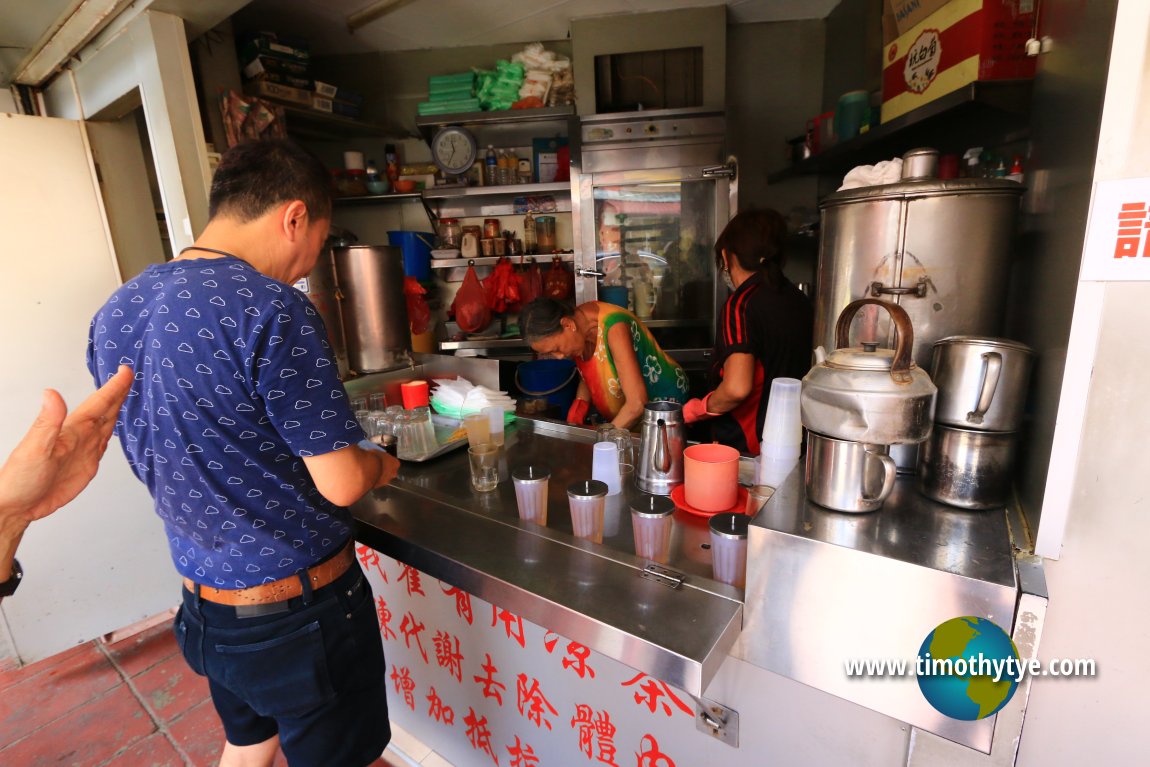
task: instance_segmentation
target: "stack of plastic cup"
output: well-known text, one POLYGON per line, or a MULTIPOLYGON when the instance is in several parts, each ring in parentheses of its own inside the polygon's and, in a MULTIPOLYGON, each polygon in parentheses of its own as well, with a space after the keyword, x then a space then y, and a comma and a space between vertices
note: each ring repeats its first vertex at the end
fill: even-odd
POLYGON ((777 378, 772 381, 769 401, 765 415, 756 484, 777 488, 799 461, 802 443, 802 429, 800 413, 801 380, 791 378, 777 378))
POLYGON ((608 495, 615 495, 621 492, 622 485, 618 446, 613 442, 599 442, 593 446, 592 478, 606 484, 608 495))
POLYGON ((503 408, 497 407, 486 407, 481 411, 489 417, 489 430, 491 442, 497 446, 502 446, 504 443, 504 412, 503 408))
POLYGON ((550 472, 538 466, 525 466, 516 469, 512 472, 512 476, 519 514, 520 518, 545 526, 547 522, 547 501, 550 472))

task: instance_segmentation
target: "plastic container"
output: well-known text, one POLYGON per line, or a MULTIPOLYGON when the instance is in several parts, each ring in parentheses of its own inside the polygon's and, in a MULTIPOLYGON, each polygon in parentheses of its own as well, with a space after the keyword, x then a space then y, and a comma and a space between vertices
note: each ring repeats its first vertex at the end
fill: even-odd
POLYGON ((429 405, 429 386, 427 381, 423 380, 417 380, 406 382, 401 384, 401 398, 405 409, 412 410, 419 407, 425 407, 429 405))
POLYGON ((747 555, 747 537, 750 518, 741 513, 725 513, 716 515, 709 520, 713 577, 717 580, 741 588, 745 587, 747 555))
POLYGON ((683 454, 685 499, 688 505, 702 511, 721 512, 732 508, 738 496, 738 481, 739 451, 731 447, 715 443, 694 445, 685 449, 683 454))
POLYGON ((459 219, 455 218, 443 218, 439 220, 439 227, 438 227, 440 246, 445 249, 456 249, 460 248, 462 234, 462 230, 459 219))
POLYGON ((564 415, 574 399, 580 380, 578 371, 573 360, 540 359, 520 363, 516 369, 515 378, 516 387, 529 399, 545 399, 549 406, 557 408, 564 415))
POLYGON ((673 527, 673 514, 676 506, 669 498, 644 494, 639 500, 633 501, 630 505, 635 552, 637 556, 665 564, 669 560, 671 535, 673 527))
POLYGON ((493 145, 488 145, 485 158, 483 184, 486 186, 495 186, 498 182, 498 157, 493 145))
POLYGON ((536 233, 537 249, 540 254, 550 254, 556 252, 556 241, 555 218, 552 216, 538 216, 536 219, 536 233))
POLYGON ((545 526, 547 522, 547 503, 550 472, 538 466, 526 466, 515 469, 512 473, 512 477, 517 503, 519 517, 545 526))
POLYGON ((501 225, 500 219, 496 218, 485 218, 483 226, 483 237, 485 238, 494 239, 502 236, 501 225))
POLYGON ((579 481, 570 485, 567 490, 573 531, 575 536, 598 543, 602 542, 605 505, 608 489, 603 482, 592 479, 579 481))
POLYGON ((481 412, 488 417, 490 437, 492 443, 498 446, 502 446, 505 440, 504 429, 505 424, 503 407, 485 407, 481 412))
POLYGON ((592 478, 605 484, 608 488, 607 495, 617 495, 622 491, 621 471, 619 457, 619 447, 613 442, 599 442, 593 446, 592 478))
POLYGON ((421 281, 431 279, 430 263, 432 250, 434 246, 434 235, 427 232, 411 231, 388 231, 389 245, 401 248, 403 256, 403 268, 404 274, 421 281))

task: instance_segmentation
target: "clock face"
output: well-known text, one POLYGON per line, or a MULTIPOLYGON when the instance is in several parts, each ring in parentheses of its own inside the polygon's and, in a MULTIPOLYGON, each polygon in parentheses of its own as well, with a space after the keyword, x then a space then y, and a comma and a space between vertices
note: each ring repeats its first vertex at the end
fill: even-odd
POLYGON ((455 127, 447 127, 440 130, 433 139, 433 159, 436 165, 446 174, 459 175, 467 171, 475 161, 477 152, 476 142, 472 134, 463 128, 455 127))

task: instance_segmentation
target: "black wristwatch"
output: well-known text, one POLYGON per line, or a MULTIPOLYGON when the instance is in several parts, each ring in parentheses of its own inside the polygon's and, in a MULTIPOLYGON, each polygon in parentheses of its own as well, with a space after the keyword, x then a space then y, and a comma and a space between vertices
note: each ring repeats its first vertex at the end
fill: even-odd
POLYGON ((23 571, 18 561, 13 559, 10 578, 6 581, 0 584, 0 598, 10 597, 14 594, 21 582, 23 577, 23 571))

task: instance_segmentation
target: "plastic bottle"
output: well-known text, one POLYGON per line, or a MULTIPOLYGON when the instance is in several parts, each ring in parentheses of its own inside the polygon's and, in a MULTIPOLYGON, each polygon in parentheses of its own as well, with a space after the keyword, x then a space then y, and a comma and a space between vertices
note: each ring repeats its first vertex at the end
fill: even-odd
POLYGON ((484 186, 490 186, 497 185, 498 163, 498 158, 493 145, 488 145, 485 158, 484 177, 484 186))
POLYGON ((514 185, 517 181, 517 173, 518 159, 514 149, 507 149, 505 157, 506 162, 505 167, 503 184, 508 185, 514 185))
POLYGON ((1024 183, 1024 173, 1020 156, 1016 155, 1013 159, 1012 164, 1006 177, 1009 180, 1014 181, 1020 184, 1024 183))
POLYGON ((388 143, 385 147, 386 176, 394 189, 394 182, 399 178, 399 161, 395 146, 388 143))
POLYGON ((533 255, 537 252, 536 229, 535 218, 530 211, 524 216, 524 253, 533 255))

